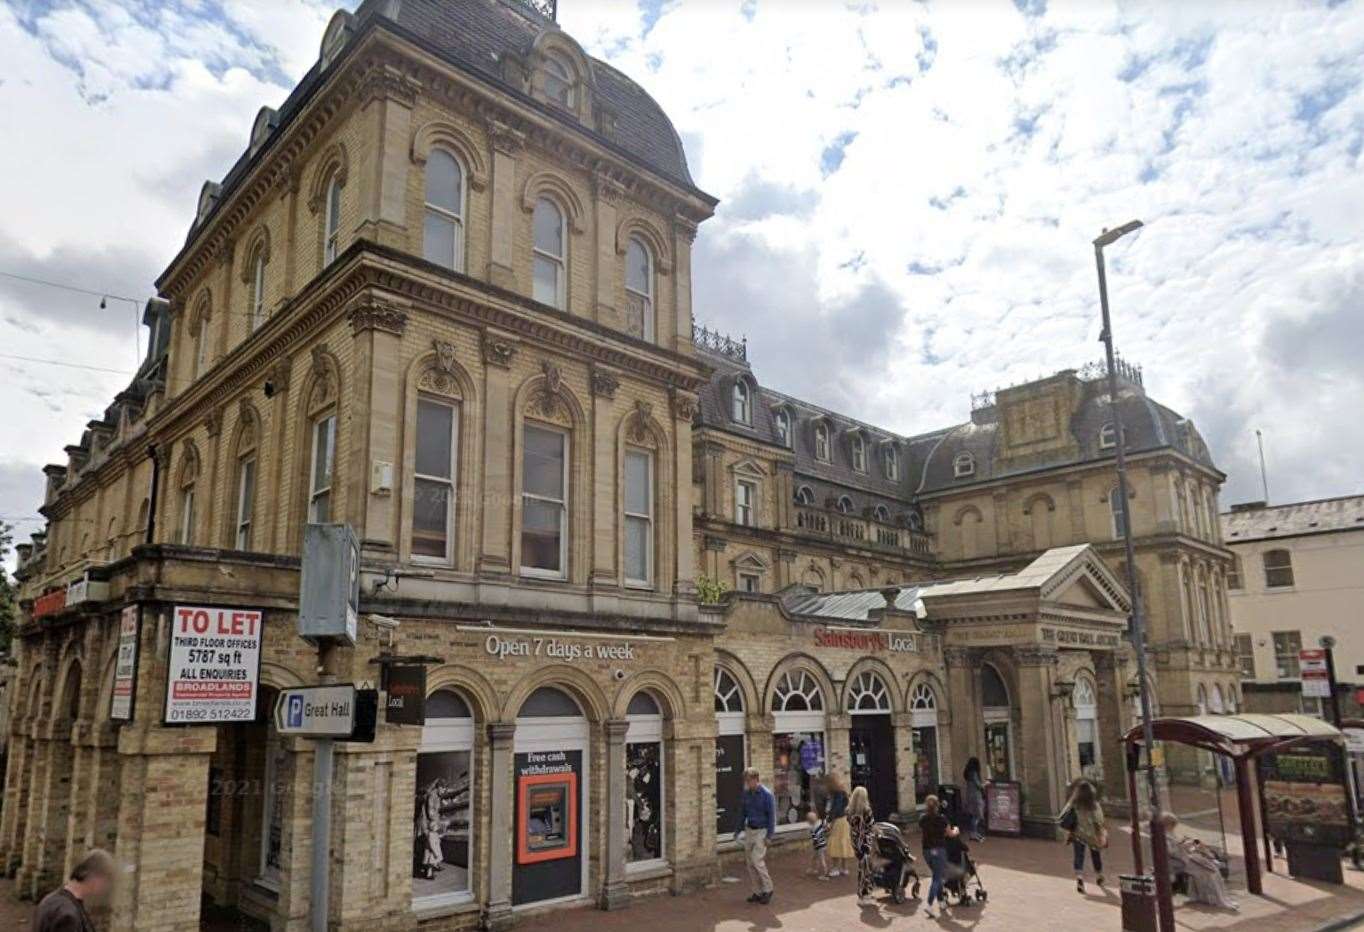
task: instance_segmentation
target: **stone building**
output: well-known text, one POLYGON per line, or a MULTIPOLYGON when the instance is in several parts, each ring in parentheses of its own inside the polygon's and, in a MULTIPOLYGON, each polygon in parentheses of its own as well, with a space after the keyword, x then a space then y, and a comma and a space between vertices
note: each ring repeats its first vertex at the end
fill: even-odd
MULTIPOLYGON (((1300 650, 1317 648, 1323 635, 1335 638, 1334 658, 1341 715, 1357 717, 1362 713, 1356 689, 1364 683, 1364 639, 1360 638, 1359 623, 1364 603, 1364 496, 1357 495, 1272 506, 1260 501, 1236 505, 1220 516, 1223 537, 1235 560, 1229 574, 1230 608, 1245 709, 1258 712, 1300 712, 1323 715, 1322 699, 1303 696, 1298 654, 1300 650)), ((1208 707, 1215 710, 1224 697, 1210 694, 1208 707)))
MULTIPOLYGON (((130 870, 103 922, 139 932, 196 928, 202 903, 284 930, 306 928, 310 909, 314 746, 278 732, 272 712, 279 691, 309 683, 377 683, 380 653, 428 656, 426 725, 379 724, 374 742, 339 744, 334 775, 328 912, 337 930, 505 928, 526 912, 589 901, 611 909, 654 891, 682 892, 716 880, 737 755, 782 779, 785 815, 819 803, 820 775, 834 769, 871 786, 879 811, 905 813, 977 755, 996 779, 1020 784, 1023 829, 1047 832, 1069 780, 1086 772, 1120 794, 1118 734, 1130 723, 1134 679, 1111 508, 1112 440, 1098 383, 1075 371, 999 393, 963 426, 904 438, 760 387, 737 345, 692 325, 692 240, 717 203, 692 182, 677 133, 653 99, 522 0, 367 0, 331 20, 316 64, 278 109, 263 108, 226 177, 204 185, 190 232, 144 312, 152 337, 139 375, 46 473, 45 531, 20 547, 21 610, 0 831, 0 865, 30 897, 52 887, 87 846, 104 845, 130 870), (199 726, 170 721, 171 648, 186 617, 251 618, 260 655, 254 716, 199 726), (353 640, 314 645, 298 635, 300 549, 308 524, 346 524, 359 542, 359 623, 353 640), (739 589, 716 604, 697 605, 695 579, 739 589)), ((1121 398, 1136 482, 1130 509, 1151 616, 1157 688, 1166 711, 1186 711, 1200 682, 1235 684, 1220 581, 1228 557, 1215 535, 1217 472, 1192 425, 1148 399, 1132 371, 1121 398)))

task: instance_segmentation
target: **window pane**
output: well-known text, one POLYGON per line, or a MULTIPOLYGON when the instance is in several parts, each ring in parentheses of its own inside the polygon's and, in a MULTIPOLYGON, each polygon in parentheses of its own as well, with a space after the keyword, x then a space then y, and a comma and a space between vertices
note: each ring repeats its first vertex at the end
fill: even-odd
POLYGON ((650 577, 648 556, 649 550, 650 522, 643 518, 627 517, 625 529, 625 574, 627 579, 648 581, 650 577))
POLYGON ((563 245, 563 224, 562 215, 557 206, 547 199, 542 198, 537 201, 533 214, 534 242, 535 248, 556 257, 562 258, 564 252, 563 245))
POLYGON ((563 519, 563 511, 560 505, 527 498, 523 500, 523 522, 521 545, 522 549, 521 564, 525 567, 561 573, 560 547, 563 519))
POLYGON ((533 261, 533 299, 542 303, 557 306, 559 301, 559 289, 558 285, 560 269, 560 265, 555 261, 536 255, 533 261))
POLYGON ((244 532, 241 526, 248 526, 252 519, 254 496, 254 483, 255 459, 250 459, 242 462, 238 508, 238 522, 239 526, 238 543, 239 550, 249 544, 249 527, 244 532))
POLYGON ((523 489, 528 493, 558 500, 563 500, 564 487, 565 436, 557 432, 527 426, 524 432, 523 489))
POLYGON ((315 431, 314 466, 314 490, 322 489, 330 486, 331 476, 331 458, 333 446, 332 433, 334 426, 334 418, 328 417, 318 421, 315 431))
POLYGON ((339 227, 339 222, 341 187, 338 181, 333 180, 329 189, 327 223, 327 234, 335 233, 339 227))
POLYGON ((455 221, 433 211, 428 210, 425 218, 423 240, 423 254, 425 259, 447 268, 456 269, 456 262, 458 229, 455 221))
POLYGON ((461 170, 456 160, 448 153, 442 150, 433 150, 429 156, 426 171, 426 202, 458 215, 461 211, 461 170))
POLYGON ((625 460, 625 509, 627 513, 638 515, 651 515, 649 496, 649 456, 638 453, 627 453, 625 460))
POLYGON ((450 406, 422 399, 418 401, 416 432, 416 472, 418 475, 451 478, 453 410, 450 406))
POLYGON ((627 249, 626 262, 626 287, 634 291, 646 295, 652 295, 649 255, 637 239, 632 238, 627 249))
POLYGON ((413 521, 413 535, 412 550, 414 555, 442 558, 446 557, 446 545, 451 488, 447 483, 417 479, 414 484, 413 521))

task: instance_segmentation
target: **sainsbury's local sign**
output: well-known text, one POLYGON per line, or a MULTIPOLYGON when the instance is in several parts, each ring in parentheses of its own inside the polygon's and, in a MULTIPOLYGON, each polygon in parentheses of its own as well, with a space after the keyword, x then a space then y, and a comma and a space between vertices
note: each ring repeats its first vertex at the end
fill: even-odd
POLYGON ((903 632, 866 630, 862 629, 818 627, 814 630, 815 647, 860 651, 866 653, 912 653, 917 651, 916 639, 913 634, 903 632))

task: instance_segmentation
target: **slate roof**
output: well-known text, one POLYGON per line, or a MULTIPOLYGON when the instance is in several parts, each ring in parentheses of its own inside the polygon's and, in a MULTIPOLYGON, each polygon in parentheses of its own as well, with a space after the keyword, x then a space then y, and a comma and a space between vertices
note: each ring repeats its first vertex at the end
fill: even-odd
MULTIPOLYGON (((1078 458, 1063 456, 1008 469, 998 454, 998 418, 993 406, 974 412, 972 421, 921 435, 903 436, 821 407, 759 384, 748 363, 722 354, 698 350, 715 371, 698 398, 701 425, 780 447, 773 412, 782 405, 793 411, 793 448, 798 489, 805 484, 813 490, 817 506, 846 492, 853 500, 855 514, 884 503, 893 516, 902 514, 919 495, 1036 470, 1082 462, 1111 460, 1115 451, 1100 448, 1100 431, 1111 419, 1105 380, 1081 380, 1082 401, 1068 425, 1081 451, 1078 458), (753 425, 740 424, 731 417, 732 395, 736 380, 747 379, 754 398, 753 425), (869 464, 865 474, 852 469, 847 430, 859 427, 868 438, 869 464), (822 462, 814 457, 814 423, 819 417, 829 421, 834 448, 832 462, 822 462), (899 442, 900 472, 898 481, 885 480, 879 457, 880 442, 892 439, 899 442), (970 452, 976 463, 974 476, 959 479, 954 476, 953 460, 962 452, 970 452)), ((1203 465, 1215 468, 1208 448, 1191 421, 1149 398, 1139 386, 1125 383, 1120 384, 1119 402, 1129 454, 1164 448, 1177 449, 1203 465)))
POLYGON ((1266 507, 1248 507, 1231 511, 1220 515, 1224 541, 1229 545, 1250 541, 1346 531, 1364 531, 1364 494, 1266 507))

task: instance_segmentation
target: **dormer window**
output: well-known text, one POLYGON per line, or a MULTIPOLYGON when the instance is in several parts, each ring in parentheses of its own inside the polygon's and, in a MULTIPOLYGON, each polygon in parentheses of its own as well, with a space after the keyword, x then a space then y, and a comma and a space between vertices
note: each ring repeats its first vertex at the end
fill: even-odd
POLYGON ((797 505, 810 507, 815 505, 815 495, 809 486, 801 486, 796 490, 794 498, 797 505))
POLYGON ((852 514, 854 506, 851 499, 846 495, 841 497, 837 500, 836 507, 838 512, 845 515, 852 514))
POLYGON ((750 387, 742 378, 734 383, 732 403, 732 416, 734 421, 747 425, 752 423, 752 400, 750 387))
POLYGON ((865 441, 861 435, 854 434, 851 443, 851 456, 853 469, 858 472, 866 472, 866 460, 865 441))
POLYGON ((774 416, 774 424, 777 440, 784 447, 790 448, 790 413, 784 409, 779 409, 774 416))
POLYGON ((816 459, 826 463, 830 461, 830 455, 829 434, 827 425, 820 423, 814 427, 814 451, 816 459))
POLYGON ((1103 425, 1099 434, 1099 447, 1104 450, 1113 449, 1116 445, 1116 440, 1117 432, 1114 424, 1110 422, 1103 425))
POLYGON ((976 468, 974 457, 969 453, 964 452, 959 454, 954 458, 953 465, 954 478, 960 478, 970 477, 975 474, 976 468))
POLYGON ((884 524, 890 524, 890 515, 886 505, 877 505, 874 512, 876 522, 884 524))
POLYGON ((885 478, 893 481, 898 480, 898 453, 894 446, 888 445, 883 448, 883 469, 885 478))
POLYGON ((551 52, 545 56, 544 79, 544 90, 547 97, 554 103, 572 111, 576 106, 576 82, 572 66, 559 54, 551 52))

